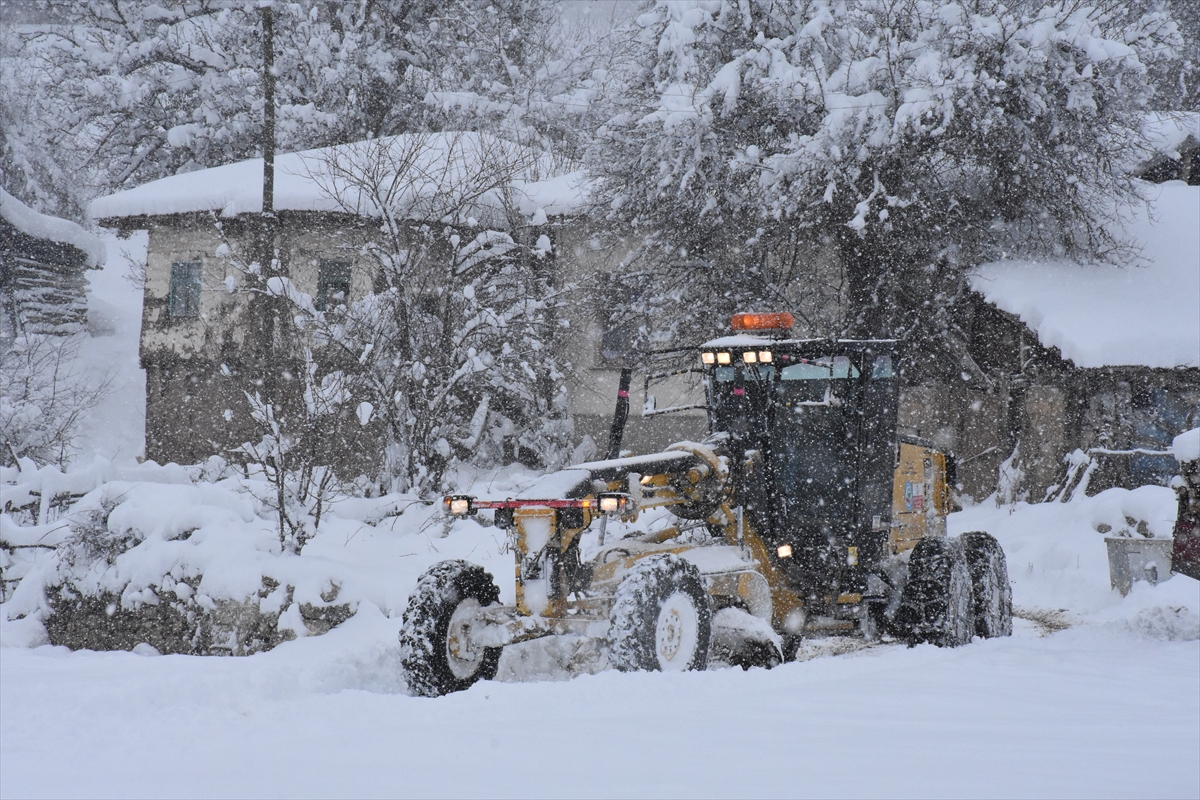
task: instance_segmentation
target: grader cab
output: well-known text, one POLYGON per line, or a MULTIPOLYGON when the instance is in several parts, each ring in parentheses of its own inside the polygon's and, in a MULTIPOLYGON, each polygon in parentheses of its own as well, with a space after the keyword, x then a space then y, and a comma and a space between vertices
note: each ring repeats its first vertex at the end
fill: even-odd
POLYGON ((494 579, 480 567, 461 561, 441 562, 423 575, 404 615, 401 661, 412 691, 437 696, 494 676, 503 646, 548 635, 578 634, 604 642, 609 664, 623 670, 703 669, 711 661, 769 667, 790 658, 804 636, 857 634, 950 646, 1011 633, 1011 594, 1003 552, 994 538, 980 531, 949 540, 945 523, 952 504, 953 459, 923 440, 897 435, 899 342, 789 339, 790 314, 735 315, 733 335, 706 342, 698 351, 710 431, 703 442, 681 442, 652 455, 617 457, 628 403, 627 380, 623 382, 608 459, 577 465, 548 476, 517 498, 487 499, 456 495, 445 498, 446 513, 459 517, 491 512, 497 525, 508 530, 515 559, 515 605, 501 605, 494 579), (676 521, 668 526, 639 532, 638 521, 665 507, 676 521), (608 533, 618 520, 623 536, 608 533))

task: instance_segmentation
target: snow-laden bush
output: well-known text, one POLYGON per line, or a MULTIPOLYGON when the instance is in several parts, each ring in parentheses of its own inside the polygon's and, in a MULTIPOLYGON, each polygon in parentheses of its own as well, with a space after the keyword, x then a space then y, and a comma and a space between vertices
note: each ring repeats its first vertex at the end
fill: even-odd
POLYGON ((201 467, 188 473, 146 464, 117 475, 94 469, 71 476, 26 472, 27 484, 7 483, 22 476, 5 471, 6 495, 27 496, 91 488, 56 521, 21 525, 8 512, 0 517, 0 545, 4 552, 5 615, 10 619, 31 616, 43 623, 50 642, 78 649, 129 649, 143 641, 162 652, 251 654, 298 635, 321 633, 347 619, 357 608, 359 594, 342 590, 346 574, 321 559, 303 559, 283 549, 273 528, 272 509, 254 499, 265 488, 245 479, 204 480, 201 467))

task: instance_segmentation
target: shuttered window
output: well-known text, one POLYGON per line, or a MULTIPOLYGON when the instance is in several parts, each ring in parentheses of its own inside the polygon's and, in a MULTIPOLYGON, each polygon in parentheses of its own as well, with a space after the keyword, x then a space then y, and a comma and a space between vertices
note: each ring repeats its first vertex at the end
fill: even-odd
POLYGON ((171 317, 195 317, 199 315, 200 305, 202 264, 199 260, 190 262, 174 262, 171 266, 171 278, 169 302, 169 313, 171 317))
POLYGON ((317 309, 323 311, 347 304, 349 300, 351 277, 351 263, 347 261, 337 261, 322 259, 319 264, 318 289, 316 304, 317 309))

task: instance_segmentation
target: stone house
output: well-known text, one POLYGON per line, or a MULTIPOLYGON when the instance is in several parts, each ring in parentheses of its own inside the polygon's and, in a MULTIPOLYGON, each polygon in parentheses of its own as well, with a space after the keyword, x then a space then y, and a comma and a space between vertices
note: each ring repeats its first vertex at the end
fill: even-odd
MULTIPOLYGON (((159 461, 196 462, 252 439, 236 353, 251 333, 244 293, 233 292, 248 261, 262 204, 262 160, 256 159, 166 178, 94 201, 89 212, 101 225, 123 232, 149 231, 140 350, 141 363, 147 374, 146 457, 159 461)), ((277 157, 274 200, 281 260, 293 285, 321 306, 333 298, 357 300, 376 288, 377 263, 363 252, 378 226, 369 211, 361 215, 354 189, 321 173, 329 148, 277 157)), ((498 191, 470 200, 472 207, 460 215, 499 229, 517 230, 532 243, 544 235, 551 245, 546 260, 563 283, 619 270, 624 251, 619 242, 602 243, 583 215, 586 181, 579 173, 557 174, 540 163, 498 191)), ((604 354, 620 334, 606 331, 586 301, 580 319, 573 319, 564 347, 573 368, 566 378, 578 440, 604 442, 610 424, 623 352, 604 354)), ((476 134, 448 134, 425 138, 391 137, 403 147, 422 148, 419 167, 427 197, 414 204, 413 219, 420 219, 464 173, 476 169, 494 143, 476 134), (452 147, 443 137, 455 136, 452 147)), ((628 443, 634 447, 660 447, 683 436, 680 426, 645 426, 639 417, 631 421, 628 443)), ((342 443, 341 451, 364 456, 349 467, 367 469, 371 431, 365 431, 363 443, 342 443)), ((703 429, 703 417, 692 417, 692 428, 703 429)), ((408 152, 399 162, 418 157, 408 152)))
POLYGON ((963 374, 962 384, 928 384, 907 389, 901 422, 957 454, 964 491, 977 499, 992 493, 1003 462, 1016 483, 1008 489, 1033 501, 1070 495, 1088 475, 1083 490, 1092 493, 1108 487, 1166 483, 1177 467, 1166 451, 1174 435, 1200 424, 1200 187, 1174 181, 1145 187, 1150 199, 1145 207, 1133 210, 1128 232, 1142 248, 1139 262, 1122 268, 1074 263, 1005 261, 982 265, 969 280, 973 290, 954 313, 980 374, 963 374))
POLYGON ((104 244, 76 223, 38 213, 0 188, 0 344, 23 334, 65 335, 82 332, 87 325, 86 270, 102 268, 105 260, 104 244))

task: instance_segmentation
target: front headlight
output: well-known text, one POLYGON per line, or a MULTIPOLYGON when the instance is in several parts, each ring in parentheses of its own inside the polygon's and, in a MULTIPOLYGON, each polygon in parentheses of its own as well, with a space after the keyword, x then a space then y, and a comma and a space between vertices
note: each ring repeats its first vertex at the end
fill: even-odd
POLYGON ((716 357, 714 353, 710 351, 706 351, 701 354, 702 363, 706 365, 711 365, 715 363, 716 357))
POLYGON ((602 513, 609 514, 617 514, 625 511, 627 505, 628 499, 626 495, 618 493, 607 493, 598 495, 599 508, 602 513))
POLYGON ((464 495, 445 496, 444 502, 447 513, 453 516, 469 516, 473 511, 472 497, 464 495))
POLYGON ((777 553, 780 558, 788 558, 792 556, 793 551, 791 545, 785 544, 778 547, 777 553))
POLYGON ((743 359, 746 364, 753 364, 757 363, 757 354, 753 351, 746 351, 742 353, 743 359))
POLYGON ((767 350, 758 352, 758 359, 760 363, 771 363, 773 359, 773 355, 771 351, 767 350))
POLYGON ((717 363, 723 365, 729 365, 731 362, 731 354, 728 352, 718 352, 716 356, 717 363))

